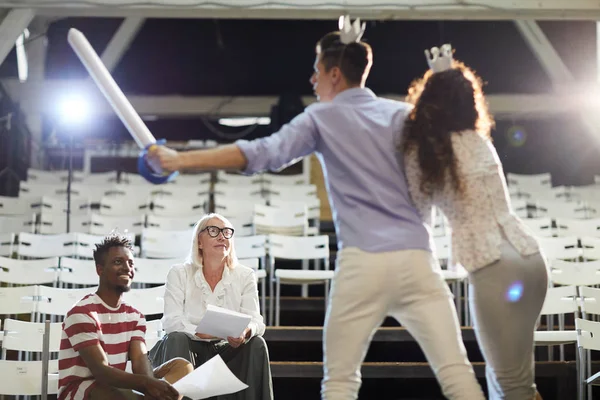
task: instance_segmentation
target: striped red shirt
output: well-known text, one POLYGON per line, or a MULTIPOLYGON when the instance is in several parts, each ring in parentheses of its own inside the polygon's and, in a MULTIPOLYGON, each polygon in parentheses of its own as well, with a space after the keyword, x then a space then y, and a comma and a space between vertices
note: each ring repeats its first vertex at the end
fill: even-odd
POLYGON ((146 325, 145 317, 134 308, 123 302, 116 308, 108 306, 96 293, 85 296, 68 312, 63 324, 59 357, 59 400, 82 400, 87 398, 95 382, 90 371, 79 354, 80 349, 91 345, 100 344, 106 355, 110 366, 121 370, 125 370, 128 358, 129 346, 132 340, 144 340, 146 325))

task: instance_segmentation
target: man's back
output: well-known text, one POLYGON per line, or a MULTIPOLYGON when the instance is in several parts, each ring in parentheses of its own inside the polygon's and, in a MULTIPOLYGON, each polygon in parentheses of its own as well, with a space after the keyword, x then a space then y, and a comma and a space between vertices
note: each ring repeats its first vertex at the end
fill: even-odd
POLYGON ((410 249, 429 249, 429 235, 410 199, 404 174, 399 165, 395 145, 403 123, 411 108, 407 103, 377 98, 370 90, 355 88, 339 93, 332 102, 316 104, 307 108, 306 113, 312 117, 319 131, 316 149, 327 181, 330 200, 334 209, 334 217, 340 247, 358 247, 365 251, 376 252, 410 249))

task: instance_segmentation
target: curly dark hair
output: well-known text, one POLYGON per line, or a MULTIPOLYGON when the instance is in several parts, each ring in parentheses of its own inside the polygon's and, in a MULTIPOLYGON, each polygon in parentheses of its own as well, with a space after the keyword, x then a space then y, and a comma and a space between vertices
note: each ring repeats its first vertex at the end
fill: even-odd
POLYGON ((457 165, 451 141, 451 133, 472 130, 477 132, 483 137, 489 139, 494 122, 489 112, 483 91, 483 83, 473 70, 460 61, 454 60, 451 69, 435 73, 429 70, 420 78, 411 83, 406 101, 415 106, 405 122, 402 134, 402 141, 399 146, 402 152, 417 151, 419 164, 422 174, 420 190, 424 193, 429 194, 443 186, 446 175, 449 174, 454 190, 462 192, 462 183, 457 172, 457 165))
POLYGON ((96 265, 103 265, 106 260, 106 256, 110 248, 115 247, 124 247, 130 250, 133 250, 133 243, 129 238, 124 235, 115 233, 107 236, 100 243, 96 244, 96 248, 93 252, 93 257, 96 265))

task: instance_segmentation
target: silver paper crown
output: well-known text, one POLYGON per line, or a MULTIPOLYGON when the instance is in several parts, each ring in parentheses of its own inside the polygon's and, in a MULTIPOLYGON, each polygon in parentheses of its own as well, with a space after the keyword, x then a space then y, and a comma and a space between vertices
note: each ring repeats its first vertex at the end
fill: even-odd
POLYGON ((434 47, 429 50, 425 50, 425 53, 427 60, 429 66, 434 73, 441 72, 452 68, 452 63, 453 59, 452 52, 452 46, 449 44, 445 44, 440 47, 442 48, 434 47))
POLYGON ((354 42, 359 42, 365 31, 366 27, 366 23, 360 23, 360 19, 358 17, 352 24, 350 21, 350 17, 347 15, 342 15, 339 19, 338 24, 340 32, 340 38, 342 43, 347 44, 354 42))

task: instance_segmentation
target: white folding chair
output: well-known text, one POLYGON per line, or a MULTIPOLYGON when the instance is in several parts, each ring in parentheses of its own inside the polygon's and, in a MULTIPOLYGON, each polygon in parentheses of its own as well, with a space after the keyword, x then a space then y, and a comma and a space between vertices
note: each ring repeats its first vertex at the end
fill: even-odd
MULTIPOLYGON (((580 305, 582 313, 582 318, 589 321, 591 316, 597 317, 600 316, 600 289, 586 286, 578 286, 580 305)), ((580 382, 584 381, 586 376, 592 376, 592 371, 590 349, 588 348, 582 348, 578 341, 579 352, 581 364, 582 364, 579 370, 582 374, 580 382)), ((588 386, 588 399, 592 399, 592 385, 598 385, 600 383, 596 382, 588 386)), ((600 373, 597 373, 592 381, 596 379, 600 376, 600 373)), ((583 388, 581 388, 579 393, 583 393, 583 388)), ((578 335, 582 335, 578 328, 578 335)))
POLYGON ((270 261, 270 269, 269 273, 272 278, 270 287, 271 291, 270 304, 270 321, 274 321, 272 313, 273 307, 273 276, 276 284, 275 293, 275 325, 279 327, 280 319, 280 287, 282 284, 293 285, 301 285, 324 284, 325 290, 325 304, 327 304, 328 298, 329 285, 334 275, 334 271, 329 270, 329 236, 325 235, 298 237, 271 234, 268 237, 268 245, 270 261), (275 258, 291 260, 323 260, 324 264, 324 270, 292 270, 275 268, 275 258))
POLYGON ((104 196, 108 196, 120 198, 122 199, 125 198, 129 201, 142 202, 149 198, 154 190, 156 189, 155 186, 150 184, 146 182, 142 184, 122 184, 112 185, 109 190, 104 192, 104 196))
POLYGON ((169 182, 177 186, 186 187, 206 184, 211 182, 211 173, 196 173, 194 174, 179 174, 174 180, 169 182))
POLYGON ((595 237, 600 238, 600 218, 588 219, 583 220, 579 219, 574 219, 556 218, 557 232, 559 236, 595 237))
POLYGON ((236 235, 234 242, 235 250, 238 258, 242 264, 251 267, 257 271, 257 278, 261 283, 261 305, 263 316, 266 321, 266 276, 267 236, 262 235, 239 237, 236 235), (256 260, 261 263, 255 269, 250 265, 245 264, 251 260, 256 260))
POLYGON ((600 238, 592 237, 587 237, 585 236, 580 238, 581 245, 582 249, 582 254, 583 260, 600 260, 600 238))
POLYGON ((40 202, 40 197, 10 197, 0 196, 0 215, 18 215, 31 214, 34 212, 33 205, 40 202))
POLYGON ((510 209, 519 217, 524 219, 530 217, 530 208, 533 208, 529 200, 525 199, 511 199, 510 209))
POLYGON ((158 229, 146 228, 142 230, 141 241, 141 256, 147 258, 171 258, 183 260, 189 253, 193 234, 193 229, 178 231, 165 231, 158 229))
POLYGON ((552 218, 546 217, 542 217, 538 218, 525 218, 521 220, 530 230, 533 235, 537 237, 552 237, 555 235, 555 231, 553 227, 553 222, 552 218))
POLYGON ((146 218, 146 227, 151 228, 172 231, 183 230, 187 230, 193 228, 200 218, 201 218, 202 214, 194 214, 186 216, 162 216, 150 214, 146 218))
POLYGON ((173 265, 182 263, 182 259, 159 259, 137 258, 134 261, 135 275, 133 280, 134 284, 139 284, 143 285, 152 284, 165 285, 168 273, 173 265))
MULTIPOLYGON (((39 202, 32 205, 33 210, 42 213, 50 213, 57 214, 66 213, 68 208, 68 203, 66 199, 62 197, 48 196, 42 196, 39 202)), ((91 205, 89 198, 85 197, 71 198, 71 215, 84 215, 89 214, 91 205)))
POLYGON ((29 314, 32 319, 36 310, 37 286, 31 285, 29 286, 5 287, 0 287, 0 315, 12 315, 29 314))
MULTIPOLYGON (((47 315, 56 317, 57 322, 63 319, 75 304, 87 295, 93 293, 97 290, 97 286, 93 286, 89 287, 72 289, 50 287, 44 286, 39 286, 37 294, 38 298, 35 321, 41 322, 45 320, 47 315)), ((96 285, 98 278, 96 274, 96 285)))
POLYGON ((262 185, 259 183, 250 185, 234 184, 220 182, 222 183, 218 182, 214 184, 213 194, 221 198, 227 198, 259 203, 265 203, 265 198, 263 195, 262 185))
POLYGON ((60 266, 59 281, 61 286, 64 287, 68 285, 75 287, 90 286, 94 286, 98 285, 98 277, 94 263, 94 261, 89 259, 78 259, 67 257, 61 257, 60 262, 60 266))
POLYGON ((91 218, 90 233, 96 235, 106 235, 115 230, 124 233, 140 234, 145 224, 145 215, 141 214, 132 216, 113 216, 101 215, 96 213, 92 213, 91 218))
MULTIPOLYGON (((0 360, 0 375, 2 378, 2 383, 0 386, 0 395, 27 396, 41 395, 43 391, 42 388, 42 374, 43 368, 42 361, 18 361, 0 360)), ((49 364, 49 370, 47 394, 58 394, 58 360, 52 360, 49 364)))
POLYGON ((251 216, 254 212, 254 205, 257 204, 266 205, 266 200, 259 198, 244 199, 243 197, 239 198, 233 198, 217 194, 214 195, 214 211, 228 218, 238 218, 246 216, 251 216))
POLYGON ((320 222, 321 206, 320 199, 316 197, 300 197, 294 200, 288 200, 276 197, 274 197, 269 200, 269 206, 284 209, 300 209, 306 207, 309 226, 308 229, 307 234, 318 234, 320 230, 320 222))
POLYGON ((586 219, 586 207, 585 203, 576 201, 570 202, 565 202, 553 200, 536 200, 534 208, 535 206, 534 216, 538 218, 541 217, 548 217, 556 219, 559 218, 582 219, 586 219))
POLYGON ((569 313, 573 313, 576 319, 579 315, 579 306, 577 298, 578 293, 576 286, 549 287, 546 296, 540 315, 545 315, 547 318, 547 331, 534 331, 534 341, 536 346, 550 346, 549 351, 549 361, 553 360, 552 346, 556 345, 560 345, 560 361, 564 361, 564 344, 576 343, 576 331, 565 331, 564 316, 569 313), (559 315, 559 331, 554 331, 553 315, 559 315))
POLYGON ((12 215, 8 216, 0 215, 0 233, 5 234, 22 232, 26 232, 33 233, 35 230, 35 222, 36 218, 33 212, 29 214, 19 215, 12 215))
POLYGON ((100 201, 99 213, 102 215, 111 216, 121 216, 140 215, 146 213, 150 207, 150 202, 148 199, 134 198, 126 202, 121 196, 103 196, 100 201))
POLYGON ((256 204, 254 208, 253 223, 256 235, 267 234, 276 234, 292 236, 306 236, 308 229, 308 213, 305 205, 286 208, 280 208, 256 204))
POLYGON ((55 285, 57 281, 59 261, 57 257, 29 260, 16 259, 0 257, 0 282, 12 285, 39 285, 46 284, 55 285))
POLYGON ((48 235, 40 235, 22 232, 17 236, 17 253, 20 258, 24 257, 35 258, 44 258, 70 256, 75 253, 76 234, 69 233, 48 235))
MULTIPOLYGON (((8 350, 31 353, 41 353, 43 350, 43 336, 45 329, 45 324, 40 322, 28 322, 12 319, 4 319, 4 336, 2 344, 2 359, 6 359, 8 350)), ((59 352, 62 330, 62 323, 50 323, 50 345, 49 352, 59 352)), ((31 359, 28 355, 27 360, 31 359)))
POLYGON ((165 285, 144 289, 133 289, 123 294, 123 300, 136 309, 145 316, 151 315, 162 314, 164 311, 164 299, 165 285))
POLYGON ((600 371, 592 375, 591 364, 591 359, 590 350, 600 351, 600 322, 596 322, 578 318, 575 321, 579 359, 581 365, 578 369, 577 373, 578 377, 578 399, 583 400, 585 397, 585 389, 588 388, 588 399, 593 399, 592 392, 592 386, 600 386, 600 371))
POLYGON ((281 201, 285 200, 292 201, 299 199, 303 199, 311 197, 316 198, 318 197, 317 193, 317 189, 316 185, 308 184, 310 185, 272 185, 267 186, 266 192, 267 198, 271 201, 277 199, 281 201))
POLYGON ((118 171, 114 170, 116 171, 100 172, 92 173, 82 176, 81 183, 88 185, 102 185, 113 184, 117 183, 118 177, 118 171))
POLYGON ((576 237, 538 237, 537 240, 542 250, 542 254, 549 263, 556 259, 571 260, 577 260, 582 254, 582 248, 579 247, 579 239, 576 237))
MULTIPOLYGON (((61 234, 67 232, 67 228, 66 213, 55 213, 46 211, 42 211, 39 216, 39 221, 37 229, 37 233, 42 234, 61 234)), ((77 232, 86 233, 89 231, 91 223, 89 214, 74 214, 70 216, 69 227, 69 232, 77 232)))
POLYGON ((261 180, 265 186, 283 186, 302 185, 306 185, 310 184, 309 180, 302 174, 285 175, 279 174, 266 173, 261 176, 261 180))
POLYGON ((146 328, 145 339, 147 350, 150 351, 158 341, 160 341, 164 334, 160 318, 155 320, 147 321, 146 324, 146 328))
POLYGON ((161 198, 161 197, 183 199, 202 199, 203 202, 207 202, 209 198, 211 186, 210 181, 189 186, 173 185, 159 185, 154 188, 151 193, 154 199, 161 198))
POLYGON ((27 171, 27 181, 35 183, 60 183, 68 178, 68 171, 62 170, 54 170, 52 171, 48 170, 44 170, 29 168, 27 171))
POLYGON ((235 237, 237 238, 249 236, 254 236, 254 220, 253 215, 251 212, 250 214, 240 215, 233 217, 224 215, 231 223, 235 230, 235 237))
POLYGON ((15 240, 15 235, 12 233, 0 233, 0 256, 8 256, 8 257, 12 256, 14 248, 15 240))
POLYGON ((195 197, 183 199, 164 197, 153 198, 152 214, 158 216, 165 216, 169 217, 176 216, 180 216, 199 215, 198 220, 205 213, 206 199, 205 197, 195 197))
POLYGON ((223 171, 216 171, 216 184, 224 184, 234 186, 247 186, 260 185, 262 181, 262 175, 258 174, 250 176, 242 175, 238 174, 230 173, 223 171))
POLYGON ((555 285, 571 285, 575 286, 586 285, 600 285, 600 261, 572 262, 561 260, 553 260, 550 262, 551 282, 555 285))
POLYGON ((506 173, 506 179, 508 186, 516 186, 525 188, 533 186, 536 187, 551 188, 552 181, 550 173, 535 174, 526 174, 506 173))

